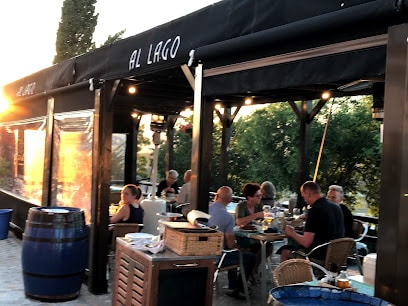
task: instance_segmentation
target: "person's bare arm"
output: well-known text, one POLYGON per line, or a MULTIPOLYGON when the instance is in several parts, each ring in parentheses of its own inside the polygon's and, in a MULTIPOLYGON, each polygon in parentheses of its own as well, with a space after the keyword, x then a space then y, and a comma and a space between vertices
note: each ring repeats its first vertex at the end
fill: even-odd
POLYGON ((235 237, 234 233, 225 233, 226 242, 227 246, 228 249, 232 249, 237 247, 236 240, 235 242, 235 237))
POLYGON ((246 225, 252 221, 259 218, 263 218, 264 216, 263 212, 258 212, 241 218, 237 218, 236 220, 236 224, 240 227, 242 227, 246 225))
POLYGON ((289 237, 293 239, 299 244, 306 248, 310 246, 312 243, 313 242, 315 233, 309 232, 304 232, 304 234, 302 235, 298 234, 294 229, 295 228, 289 225, 286 225, 285 230, 285 234, 289 237))
POLYGON ((125 221, 124 219, 127 215, 127 209, 129 209, 130 208, 126 206, 128 205, 122 205, 115 214, 111 217, 110 222, 111 223, 118 223, 118 222, 123 220, 125 221))

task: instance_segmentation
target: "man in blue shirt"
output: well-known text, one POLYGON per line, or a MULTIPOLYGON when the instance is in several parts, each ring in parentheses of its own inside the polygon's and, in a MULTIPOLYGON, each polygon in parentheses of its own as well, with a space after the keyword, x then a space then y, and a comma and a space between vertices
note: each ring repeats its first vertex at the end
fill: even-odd
MULTIPOLYGON (((224 233, 224 249, 232 249, 238 247, 235 240, 234 229, 235 222, 231 214, 228 213, 226 207, 232 200, 232 189, 226 185, 218 189, 215 197, 215 201, 209 208, 210 218, 208 222, 209 226, 218 226, 218 230, 224 233)), ((229 287, 230 291, 226 294, 238 299, 244 299, 245 297, 242 293, 243 289, 243 285, 241 281, 241 277, 229 269, 228 273, 229 287)), ((243 263, 245 271, 245 275, 248 276, 252 273, 256 258, 254 254, 247 253, 243 253, 243 263)), ((223 262, 222 267, 239 264, 238 252, 231 252, 226 255, 223 262)))

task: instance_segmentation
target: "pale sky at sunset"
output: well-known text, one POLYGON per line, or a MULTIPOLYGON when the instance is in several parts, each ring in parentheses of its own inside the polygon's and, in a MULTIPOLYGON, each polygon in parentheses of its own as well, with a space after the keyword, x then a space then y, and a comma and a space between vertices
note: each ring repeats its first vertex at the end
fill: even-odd
MULTIPOLYGON (((47 67, 51 66, 55 51, 56 34, 61 15, 62 0, 11 0, 9 1, 0 1, 0 35, 1 39, 0 58, 0 86, 13 81, 47 67)), ((127 29, 123 37, 131 36, 182 16, 218 1, 219 0, 97 0, 96 10, 99 14, 98 23, 94 35, 96 46, 100 46, 110 34, 113 35, 121 30, 127 29)))

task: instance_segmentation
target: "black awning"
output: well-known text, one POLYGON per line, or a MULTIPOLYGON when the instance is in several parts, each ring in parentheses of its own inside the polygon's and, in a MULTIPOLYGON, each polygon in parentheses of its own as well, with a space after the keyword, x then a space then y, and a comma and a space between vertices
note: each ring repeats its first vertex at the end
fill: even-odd
POLYGON ((315 16, 253 33, 204 46, 192 51, 189 63, 191 65, 198 62, 205 62, 205 68, 228 64, 260 57, 286 53, 339 42, 386 33, 389 26, 402 23, 408 20, 405 4, 391 0, 377 0, 315 16))
MULTIPOLYGON (((198 56, 202 51, 204 56, 208 50, 210 55, 215 56, 224 62, 231 62, 230 56, 224 58, 220 56, 229 50, 234 53, 240 52, 240 59, 245 59, 248 55, 257 57, 274 52, 286 52, 284 41, 296 45, 298 49, 303 49, 313 43, 327 43, 321 39, 326 28, 335 27, 340 32, 337 38, 344 41, 358 33, 368 31, 374 33, 383 32, 389 24, 397 23, 401 19, 402 5, 394 6, 394 0, 357 0, 343 1, 311 0, 307 1, 289 0, 224 0, 180 18, 152 29, 40 71, 5 86, 5 93, 14 99, 20 99, 21 89, 29 96, 81 82, 90 78, 111 80, 121 78, 132 78, 167 71, 174 73, 174 68, 188 61, 190 49, 196 49, 198 56), (302 40, 293 40, 298 30, 303 35, 302 40), (256 47, 256 53, 247 49, 248 44, 256 47), (347 18, 341 19, 351 11, 356 12, 347 18), (363 26, 360 28, 351 30, 357 23, 363 26), (273 37, 265 38, 264 34, 273 33, 273 37), (374 20, 372 29, 367 27, 374 20), (330 24, 318 23, 325 20, 330 24)), ((216 61, 211 62, 218 65, 216 61)))
POLYGON ((221 74, 203 79, 203 95, 210 96, 245 94, 250 90, 251 95, 256 95, 263 92, 262 97, 268 97, 269 102, 290 100, 315 99, 319 99, 323 90, 332 90, 334 96, 337 88, 356 79, 371 78, 377 78, 385 75, 386 47, 382 46, 365 50, 361 50, 299 61, 234 72, 227 74, 221 74))

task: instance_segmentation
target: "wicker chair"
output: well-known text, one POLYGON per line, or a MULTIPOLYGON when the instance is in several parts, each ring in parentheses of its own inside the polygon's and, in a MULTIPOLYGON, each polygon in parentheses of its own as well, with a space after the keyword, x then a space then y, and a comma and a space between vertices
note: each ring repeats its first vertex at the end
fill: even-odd
MULTIPOLYGON (((314 270, 319 270, 322 274, 328 275, 329 273, 325 268, 317 264, 306 259, 298 259, 290 259, 282 262, 277 266, 273 272, 273 280, 276 286, 282 286, 294 284, 303 283, 307 281, 314 281, 318 278, 315 277, 314 270)), ((267 303, 269 304, 272 302, 272 298, 273 297, 269 296, 267 303)))
POLYGON ((116 238, 119 237, 124 237, 126 234, 131 233, 139 232, 139 227, 140 225, 136 223, 119 223, 115 224, 113 229, 112 238, 110 249, 113 253, 116 249, 116 238))
POLYGON ((342 266, 347 266, 347 260, 355 243, 354 238, 340 238, 329 241, 328 243, 322 244, 314 248, 307 254, 303 252, 299 251, 294 252, 295 257, 301 257, 307 259, 316 263, 322 266, 327 270, 330 270, 330 265, 333 264, 337 265, 339 273, 342 266), (324 260, 320 260, 313 258, 313 253, 318 249, 327 246, 326 256, 324 260))
POLYGON ((312 281, 316 280, 316 278, 312 268, 318 269, 323 272, 326 276, 329 272, 321 266, 317 264, 306 259, 290 259, 280 263, 273 272, 273 280, 276 286, 281 286, 299 283, 302 283, 306 281, 312 281))
POLYGON ((217 290, 218 290, 218 284, 217 280, 219 272, 227 271, 230 270, 235 269, 239 269, 242 280, 245 295, 247 304, 250 305, 250 302, 248 286, 243 263, 243 258, 241 250, 237 249, 232 249, 230 250, 223 250, 221 257, 217 265, 216 269, 214 273, 214 277, 213 281, 217 290), (223 267, 222 266, 225 256, 232 252, 238 252, 239 256, 239 264, 232 265, 223 267))
POLYGON ((123 237, 127 234, 130 233, 139 232, 140 228, 142 228, 143 224, 131 223, 116 223, 113 228, 112 231, 112 239, 108 252, 107 269, 108 279, 112 270, 112 266, 114 261, 116 248, 116 238, 119 237, 123 237))

